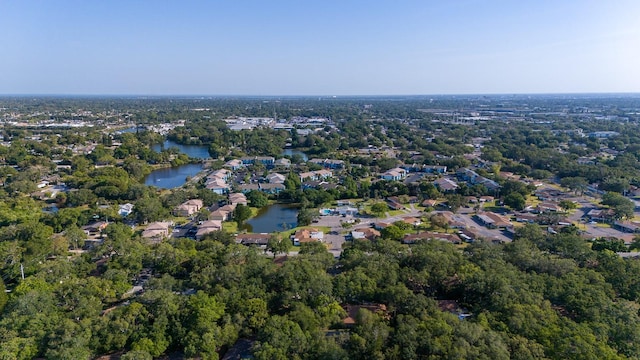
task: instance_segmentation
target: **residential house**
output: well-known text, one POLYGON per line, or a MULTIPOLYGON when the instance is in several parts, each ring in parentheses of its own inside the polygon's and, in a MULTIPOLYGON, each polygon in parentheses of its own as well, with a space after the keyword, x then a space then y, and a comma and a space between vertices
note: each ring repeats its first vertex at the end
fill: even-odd
POLYGON ((399 202, 397 198, 393 197, 390 197, 386 199, 386 201, 387 205, 393 210, 401 210, 405 209, 404 205, 403 205, 399 202))
POLYGON ((151 242, 154 243, 162 241, 165 238, 169 237, 169 229, 170 223, 166 222, 153 222, 148 225, 141 234, 142 238, 146 239, 151 242))
POLYGON ((462 229, 458 231, 458 236, 464 241, 469 242, 473 242, 481 238, 481 236, 476 232, 469 229, 462 229))
POLYGON ((97 221, 99 222, 94 222, 81 227, 83 231, 84 231, 87 236, 93 237, 97 237, 101 236, 101 232, 108 226, 108 222, 104 221, 97 221))
POLYGON ((424 168, 424 166, 420 164, 414 163, 412 164, 403 164, 401 167, 410 173, 415 172, 422 172, 424 168))
POLYGON ((238 187, 242 193, 247 193, 254 190, 259 191, 260 189, 260 188, 259 184, 255 184, 251 183, 253 184, 243 184, 238 187))
POLYGON ((620 231, 627 233, 640 233, 640 223, 631 221, 615 221, 613 225, 614 228, 620 231))
POLYGON ((224 181, 224 182, 228 181, 232 174, 230 170, 224 169, 219 169, 213 171, 207 175, 207 181, 211 180, 220 179, 224 181))
POLYGON ((402 218, 402 221, 407 224, 415 226, 418 226, 422 224, 421 220, 419 218, 411 217, 404 217, 406 218, 402 218))
POLYGON ((482 177, 483 178, 478 179, 475 183, 476 184, 484 185, 488 190, 493 191, 494 191, 500 188, 500 186, 496 181, 482 177))
POLYGON ((265 246, 267 245, 271 235, 270 234, 262 233, 256 234, 258 233, 247 233, 245 234, 238 234, 236 237, 236 242, 245 245, 250 245, 265 246))
POLYGON ((241 160, 237 159, 232 159, 234 160, 227 161, 223 166, 229 168, 234 171, 241 169, 243 167, 243 163, 241 160))
POLYGON ((210 233, 216 231, 222 230, 222 225, 221 221, 215 220, 208 220, 203 222, 203 223, 199 225, 195 236, 197 240, 201 240, 205 235, 210 233))
POLYGON ((246 166, 247 165, 253 165, 255 161, 255 157, 243 157, 239 160, 241 160, 242 164, 246 166))
POLYGON ((591 221, 602 222, 606 222, 610 221, 613 217, 615 212, 611 209, 591 209, 586 215, 590 220, 591 221))
POLYGON ((205 185, 205 187, 210 190, 217 194, 222 195, 228 193, 230 190, 230 186, 223 180, 218 178, 208 181, 205 185))
POLYGON ((528 213, 516 213, 514 216, 516 221, 518 222, 525 223, 535 223, 537 219, 537 215, 532 214, 528 213))
POLYGON ((317 170, 319 171, 314 171, 302 173, 299 174, 301 182, 302 181, 309 180, 313 181, 322 180, 329 178, 333 176, 332 172, 328 170, 317 170))
POLYGON ((342 160, 330 159, 323 159, 316 158, 309 160, 309 162, 331 169, 342 169, 344 166, 344 161, 342 160))
POLYGON ((536 211, 540 213, 551 212, 557 212, 561 210, 560 206, 556 203, 548 202, 541 202, 543 203, 539 203, 536 207, 536 211))
POLYGON ((541 201, 546 202, 553 201, 557 201, 562 198, 566 197, 567 195, 566 193, 558 190, 552 189, 544 189, 540 190, 537 190, 535 193, 536 197, 541 201))
POLYGON ((442 211, 437 213, 439 215, 443 217, 448 227, 454 229, 462 229, 466 228, 466 224, 459 214, 457 215, 450 211, 442 211))
POLYGON ((377 222, 372 226, 377 230, 382 230, 386 228, 387 227, 392 225, 391 223, 381 222, 377 222))
POLYGON ((203 206, 203 201, 199 199, 192 199, 187 201, 176 207, 173 211, 173 216, 187 217, 191 216, 197 213, 203 206))
POLYGON ((472 184, 481 176, 474 171, 470 169, 466 168, 460 168, 456 173, 457 177, 462 180, 465 181, 472 183, 472 184))
POLYGON ((481 176, 473 170, 467 168, 463 168, 458 170, 456 174, 459 179, 467 182, 472 185, 480 184, 485 186, 489 190, 493 191, 499 189, 500 187, 498 183, 494 181, 481 176))
POLYGON ((603 139, 615 137, 620 135, 620 133, 613 131, 595 131, 597 132, 592 132, 588 134, 589 137, 603 139))
POLYGON ((380 175, 381 179, 389 181, 398 181, 402 180, 406 177, 407 173, 406 169, 401 168, 397 167, 387 171, 380 175))
POLYGON ((459 186, 456 182, 448 178, 439 178, 433 182, 434 186, 435 186, 443 192, 453 192, 457 190, 459 186))
POLYGON ((270 156, 256 156, 255 158, 255 162, 258 163, 258 162, 266 166, 266 167, 270 167, 274 166, 275 162, 275 158, 270 156))
POLYGON ((286 189, 286 187, 281 183, 260 183, 259 186, 260 191, 270 194, 277 194, 286 189))
POLYGON ((241 204, 246 206, 248 202, 246 197, 244 193, 232 193, 228 195, 229 203, 234 204, 241 204))
POLYGON ((48 186, 49 186, 50 182, 46 180, 43 180, 41 181, 36 185, 38 189, 42 189, 48 186))
POLYGON ((339 206, 335 208, 335 212, 339 214, 340 215, 346 215, 353 216, 357 215, 359 211, 358 208, 352 207, 354 206, 345 205, 343 206, 339 206))
POLYGON ((274 166, 275 162, 275 158, 274 157, 266 156, 257 156, 253 157, 242 157, 240 160, 242 161, 243 165, 253 165, 257 163, 259 163, 266 166, 266 167, 270 167, 274 166))
POLYGON ((224 210, 218 209, 213 211, 209 214, 208 220, 224 221, 228 221, 231 220, 232 216, 232 212, 224 210))
POLYGON ((439 202, 438 200, 430 199, 425 199, 421 204, 421 206, 428 207, 435 207, 438 203, 439 202))
POLYGON ((291 241, 292 239, 294 245, 298 247, 301 243, 310 242, 315 242, 317 241, 322 242, 324 238, 324 233, 314 228, 307 229, 303 229, 296 231, 291 237, 291 241))
POLYGON ((445 174, 447 171, 447 166, 431 165, 424 165, 422 169, 423 172, 430 173, 445 174))
POLYGON ((274 165, 277 167, 288 168, 291 166, 291 162, 289 159, 285 158, 280 158, 274 162, 274 165))
POLYGON ((134 205, 130 203, 126 203, 126 204, 119 205, 119 207, 118 214, 123 217, 125 217, 131 214, 133 210, 134 206, 134 205))
POLYGON ((233 203, 232 204, 228 204, 221 207, 218 210, 226 211, 230 213, 234 213, 233 212, 238 204, 233 203))
POLYGON ((372 228, 362 228, 364 229, 359 229, 351 231, 351 238, 354 240, 365 240, 363 239, 374 240, 381 236, 381 232, 372 228))
POLYGON ((502 216, 492 212, 484 212, 475 215, 476 218, 480 223, 488 228, 507 228, 511 226, 510 220, 502 216))
POLYGON ((333 183, 329 183, 325 181, 306 181, 302 182, 302 189, 311 189, 309 188, 318 189, 329 190, 337 187, 338 185, 333 183))
POLYGON ((324 170, 320 170, 316 171, 315 172, 317 179, 322 180, 327 179, 333 177, 333 175, 332 171, 322 169, 324 170))
POLYGON ((269 173, 271 174, 267 175, 267 179, 269 183, 279 184, 283 184, 285 182, 286 178, 286 176, 278 173, 269 173))
POLYGON ((304 172, 299 174, 300 180, 304 182, 306 180, 312 180, 312 181, 316 180, 315 172, 311 171, 312 172, 304 172))

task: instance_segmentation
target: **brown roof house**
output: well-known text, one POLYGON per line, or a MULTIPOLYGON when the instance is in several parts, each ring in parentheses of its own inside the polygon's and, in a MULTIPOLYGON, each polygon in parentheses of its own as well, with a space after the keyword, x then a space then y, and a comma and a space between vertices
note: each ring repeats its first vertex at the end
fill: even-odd
POLYGON ((244 234, 238 234, 235 241, 243 245, 252 245, 265 246, 267 245, 271 235, 266 233, 248 233, 244 234))
POLYGON ((227 221, 231 219, 232 213, 232 212, 219 209, 217 209, 209 214, 209 220, 223 221, 227 221))
POLYGON ((203 223, 199 225, 195 236, 197 240, 201 240, 205 235, 215 231, 218 231, 222 229, 222 222, 217 220, 208 220, 203 222, 203 223))
POLYGON ((187 201, 176 207, 173 211, 173 216, 187 217, 193 215, 199 211, 203 206, 203 201, 199 199, 192 199, 187 201))
POLYGON ((302 229, 297 231, 291 236, 291 240, 295 246, 299 246, 301 243, 318 241, 322 242, 324 238, 324 233, 314 228, 310 228, 308 229, 302 229))
POLYGON ((142 237, 153 243, 156 243, 161 241, 169 236, 169 232, 170 222, 153 222, 148 225, 142 233, 142 237))
POLYGON ((241 204, 246 206, 247 204, 247 199, 244 193, 232 193, 228 196, 230 204, 241 204))
POLYGON ((381 236, 381 232, 372 228, 364 228, 362 229, 353 230, 352 229, 351 234, 353 240, 362 240, 366 239, 369 240, 373 240, 381 236))
POLYGON ((485 212, 479 213, 475 216, 479 221, 480 223, 488 228, 506 228, 512 226, 512 225, 509 219, 495 213, 491 212, 485 212))

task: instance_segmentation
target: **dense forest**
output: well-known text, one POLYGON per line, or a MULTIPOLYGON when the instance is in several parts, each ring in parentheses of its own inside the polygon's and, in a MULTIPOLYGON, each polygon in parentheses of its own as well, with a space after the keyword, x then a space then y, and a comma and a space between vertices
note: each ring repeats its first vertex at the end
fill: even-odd
POLYGON ((179 239, 162 243, 148 250, 122 226, 110 225, 108 242, 94 252, 70 260, 65 257, 50 260, 36 273, 20 283, 9 296, 2 295, 3 316, 0 320, 1 359, 28 359, 39 356, 60 359, 78 359, 127 349, 126 359, 144 359, 180 350, 188 357, 217 358, 241 338, 251 339, 251 353, 258 359, 383 359, 451 358, 468 359, 609 359, 636 358, 640 353, 640 336, 637 301, 640 291, 638 260, 624 260, 609 250, 593 251, 581 238, 571 233, 547 235, 534 226, 522 227, 513 243, 502 245, 475 243, 461 250, 443 241, 425 241, 409 247, 388 239, 351 244, 336 261, 321 244, 304 244, 298 255, 274 261, 255 248, 233 244, 227 234, 218 233, 201 242, 179 239), (154 272, 143 295, 123 301, 123 294, 129 289, 128 278, 146 268, 154 272), (356 312, 353 324, 344 322, 347 314, 341 304, 385 304, 372 311, 365 306, 356 312), (442 306, 454 303, 456 308, 442 306))

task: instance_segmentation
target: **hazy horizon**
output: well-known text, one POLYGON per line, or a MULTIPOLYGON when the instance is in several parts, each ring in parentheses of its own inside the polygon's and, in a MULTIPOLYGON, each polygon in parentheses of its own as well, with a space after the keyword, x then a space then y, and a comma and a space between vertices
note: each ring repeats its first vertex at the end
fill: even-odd
POLYGON ((346 2, 247 1, 240 3, 197 1, 182 3, 158 1, 113 1, 101 3, 62 0, 57 2, 27 1, 4 4, 0 19, 0 30, 5 36, 0 64, 0 94, 35 96, 373 96, 555 94, 627 94, 640 92, 640 70, 635 62, 640 55, 640 25, 636 20, 640 3, 630 0, 607 2, 595 1, 468 1, 450 2, 409 0, 391 4, 357 0, 346 2))

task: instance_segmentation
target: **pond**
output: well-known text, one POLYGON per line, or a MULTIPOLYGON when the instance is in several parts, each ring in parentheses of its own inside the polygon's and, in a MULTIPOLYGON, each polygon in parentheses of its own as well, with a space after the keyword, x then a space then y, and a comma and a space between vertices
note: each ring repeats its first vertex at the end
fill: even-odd
POLYGON ((296 154, 300 155, 305 162, 308 161, 308 157, 307 154, 301 151, 292 149, 284 149, 281 155, 286 156, 284 155, 292 156, 295 154, 296 154))
POLYGON ((146 185, 169 189, 181 186, 186 182, 187 177, 193 177, 201 171, 203 170, 203 165, 199 163, 197 164, 187 164, 176 167, 163 168, 152 171, 145 179, 144 183, 146 185))
POLYGON ((261 208, 255 217, 247 221, 243 228, 245 230, 256 233, 269 233, 282 231, 293 228, 297 226, 297 222, 298 208, 294 206, 281 204, 274 204, 269 206, 261 208))
POLYGON ((165 140, 162 144, 157 144, 152 146, 152 150, 159 152, 163 149, 168 149, 172 147, 176 147, 183 153, 193 158, 204 159, 210 158, 207 146, 195 145, 185 145, 179 144, 169 140, 165 140))

